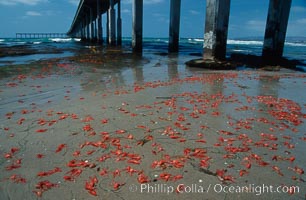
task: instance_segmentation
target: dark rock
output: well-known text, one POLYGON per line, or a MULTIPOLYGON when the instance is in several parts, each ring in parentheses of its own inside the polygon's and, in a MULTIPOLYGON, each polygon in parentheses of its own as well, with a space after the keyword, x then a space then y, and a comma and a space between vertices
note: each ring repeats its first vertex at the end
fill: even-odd
POLYGON ((193 59, 195 60, 191 60, 185 63, 188 67, 195 67, 207 69, 216 70, 231 70, 236 69, 236 65, 233 65, 232 63, 225 61, 219 61, 209 60, 197 59, 193 59))
POLYGON ((214 70, 230 70, 235 69, 239 66, 244 66, 247 68, 259 68, 263 70, 272 71, 278 71, 282 68, 285 68, 295 70, 300 70, 295 66, 305 66, 306 68, 306 64, 301 61, 297 60, 290 60, 284 57, 278 60, 278 62, 273 64, 262 59, 262 58, 263 57, 254 55, 246 54, 233 53, 228 59, 224 61, 212 60, 196 59, 191 60, 185 63, 188 67, 195 67, 214 70))

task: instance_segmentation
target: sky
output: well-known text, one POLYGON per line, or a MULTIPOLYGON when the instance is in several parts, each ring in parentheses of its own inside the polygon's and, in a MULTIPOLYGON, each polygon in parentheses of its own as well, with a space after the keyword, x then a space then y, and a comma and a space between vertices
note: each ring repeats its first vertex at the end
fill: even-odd
MULTIPOLYGON (((37 32, 41 33, 54 32, 64 33, 68 31, 70 27, 78 6, 79 0, 0 0, 0 38, 9 37, 15 37, 15 33, 20 32, 37 32)), ((265 25, 267 16, 269 0, 231 0, 230 14, 228 36, 230 38, 237 38, 253 36, 264 37, 265 25)), ((143 37, 168 37, 169 28, 170 0, 144 0, 144 14, 143 37)), ((205 14, 206 0, 181 0, 181 13, 180 36, 186 38, 202 38, 204 34, 205 14)), ((287 36, 306 36, 306 0, 292 0, 292 4, 287 31, 287 36)), ((123 36, 130 37, 132 32, 132 0, 121 0, 122 29, 123 36)), ((106 13, 102 17, 103 28, 106 24, 106 13)), ((103 34, 105 35, 105 28, 103 34)))

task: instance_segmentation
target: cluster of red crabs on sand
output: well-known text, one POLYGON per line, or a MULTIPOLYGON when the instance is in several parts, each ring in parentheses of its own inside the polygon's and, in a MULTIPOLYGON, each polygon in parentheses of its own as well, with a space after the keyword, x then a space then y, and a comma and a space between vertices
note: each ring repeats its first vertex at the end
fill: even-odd
MULTIPOLYGON (((1 163, 2 184, 7 181, 17 184, 27 184, 29 179, 36 180, 36 184, 31 186, 33 193, 39 197, 43 196, 45 192, 74 183, 81 183, 89 195, 98 196, 107 191, 119 191, 127 185, 129 181, 140 184, 158 182, 184 182, 184 178, 191 175, 194 170, 207 176, 212 176, 222 184, 232 184, 251 175, 253 170, 263 167, 274 176, 285 177, 292 185, 296 183, 304 184, 304 170, 298 161, 303 158, 295 152, 296 142, 305 146, 306 134, 301 132, 299 127, 304 125, 306 114, 301 111, 306 108, 292 100, 268 95, 249 95, 235 82, 238 77, 238 72, 226 72, 195 75, 166 81, 147 82, 111 91, 106 94, 102 92, 88 98, 84 95, 73 101, 86 102, 85 106, 96 106, 98 111, 94 113, 79 112, 73 113, 68 110, 39 109, 33 104, 31 109, 22 109, 4 114, 7 122, 1 130, 1 141, 20 136, 14 127, 30 127, 28 133, 32 135, 43 135, 47 138, 56 132, 73 137, 78 137, 78 142, 70 143, 68 139, 62 143, 52 144, 50 152, 38 152, 34 155, 23 158, 27 151, 17 144, 2 144, 4 151, 1 157, 6 161, 1 163), (230 83, 240 91, 236 93, 224 94, 217 90, 213 92, 193 90, 193 85, 199 84, 212 85, 221 80, 230 83), (190 86, 187 91, 169 94, 168 96, 152 97, 150 102, 141 101, 141 95, 146 95, 155 89, 161 89, 182 84, 190 86), (28 177, 26 171, 22 171, 23 163, 28 163, 27 158, 38 163, 49 161, 46 169, 37 171, 34 177, 28 177), (103 98, 122 98, 120 106, 107 105, 103 102, 103 98), (112 117, 105 116, 101 113, 108 113, 113 112, 112 117), (71 124, 65 129, 61 123, 71 124), (76 125, 73 133, 68 129, 76 125), (101 99, 101 103, 96 105, 97 99, 101 99), (224 106, 231 107, 227 112, 224 106), (65 161, 60 164, 56 159, 65 161), (124 126, 129 122, 131 126, 124 126), (38 118, 32 118, 37 114, 38 118), (215 121, 219 123, 209 123, 215 121)), ((13 90, 20 85, 27 84, 33 77, 26 75, 19 75, 6 85, 6 90, 13 90)), ((288 191, 289 195, 294 195, 293 191, 288 191)))

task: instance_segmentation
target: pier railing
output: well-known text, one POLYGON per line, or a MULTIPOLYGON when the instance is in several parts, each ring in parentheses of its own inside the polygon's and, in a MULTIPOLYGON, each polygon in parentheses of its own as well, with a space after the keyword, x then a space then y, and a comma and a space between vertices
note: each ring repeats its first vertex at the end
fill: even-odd
POLYGON ((16 38, 31 38, 29 39, 36 38, 66 38, 69 36, 65 33, 16 33, 16 38))

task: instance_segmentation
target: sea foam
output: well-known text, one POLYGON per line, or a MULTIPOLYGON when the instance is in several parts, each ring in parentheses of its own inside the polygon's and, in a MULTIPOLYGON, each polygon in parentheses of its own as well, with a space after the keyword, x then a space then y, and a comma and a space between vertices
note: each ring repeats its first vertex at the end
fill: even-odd
POLYGON ((73 39, 71 38, 51 38, 50 40, 54 42, 69 42, 73 39))

